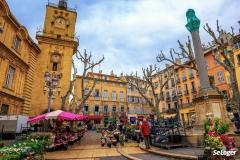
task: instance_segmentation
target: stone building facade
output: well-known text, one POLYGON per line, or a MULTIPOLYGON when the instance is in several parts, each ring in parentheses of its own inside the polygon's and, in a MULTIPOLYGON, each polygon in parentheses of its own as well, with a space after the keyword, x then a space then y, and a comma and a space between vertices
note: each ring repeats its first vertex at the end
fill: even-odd
MULTIPOLYGON (((41 53, 38 59, 38 67, 35 74, 35 79, 33 89, 33 97, 31 114, 35 115, 46 111, 48 106, 48 96, 47 89, 45 85, 44 77, 44 73, 47 71, 51 73, 51 74, 62 75, 57 89, 55 89, 51 104, 51 109, 54 110, 61 109, 61 98, 69 88, 71 78, 72 60, 72 56, 77 52, 78 42, 75 38, 75 26, 77 15, 76 10, 68 7, 66 1, 59 1, 58 5, 56 4, 48 3, 46 7, 46 14, 44 23, 44 27, 42 31, 38 31, 36 36, 39 46, 41 50, 41 53)), ((68 100, 66 106, 68 106, 68 100)))
POLYGON ((0 111, 2 115, 8 115, 29 114, 33 100, 32 95, 33 91, 32 88, 34 81, 34 73, 37 68, 37 60, 40 54, 40 49, 36 43, 31 39, 26 28, 19 23, 15 18, 11 12, 5 0, 1 0, 0 3, 0 111))

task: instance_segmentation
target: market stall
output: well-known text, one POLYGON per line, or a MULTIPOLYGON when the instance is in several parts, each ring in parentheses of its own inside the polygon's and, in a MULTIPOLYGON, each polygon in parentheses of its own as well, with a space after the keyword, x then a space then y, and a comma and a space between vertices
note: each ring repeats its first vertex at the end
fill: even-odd
POLYGON ((31 125, 41 124, 40 126, 47 128, 47 130, 44 130, 52 133, 51 139, 52 143, 53 144, 48 147, 48 151, 63 150, 67 149, 68 145, 71 145, 80 140, 84 134, 86 130, 86 128, 82 122, 88 120, 88 117, 83 115, 66 112, 61 110, 58 110, 29 118, 28 123, 33 124, 31 125))

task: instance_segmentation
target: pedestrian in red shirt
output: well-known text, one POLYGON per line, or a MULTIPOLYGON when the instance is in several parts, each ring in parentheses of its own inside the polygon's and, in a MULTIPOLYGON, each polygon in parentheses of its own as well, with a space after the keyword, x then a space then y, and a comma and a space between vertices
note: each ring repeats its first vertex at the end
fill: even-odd
POLYGON ((141 127, 141 132, 144 137, 144 138, 146 149, 150 149, 150 127, 148 122, 144 117, 141 127))

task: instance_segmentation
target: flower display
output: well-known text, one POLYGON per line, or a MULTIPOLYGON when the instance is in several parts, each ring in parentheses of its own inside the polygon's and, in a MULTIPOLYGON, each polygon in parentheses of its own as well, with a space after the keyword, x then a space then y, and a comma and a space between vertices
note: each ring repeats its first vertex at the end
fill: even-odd
POLYGON ((230 160, 234 157, 233 156, 232 154, 227 154, 227 152, 235 153, 237 150, 233 137, 231 137, 228 135, 225 134, 228 132, 229 125, 225 123, 219 120, 220 119, 215 119, 214 121, 211 119, 207 119, 204 124, 205 134, 205 152, 206 158, 207 156, 209 160, 215 160, 219 159, 226 160, 230 160), (218 152, 220 155, 217 155, 218 152), (221 155, 222 152, 223 155, 221 155))
POLYGON ((25 158, 30 157, 34 155, 42 155, 43 152, 46 146, 49 145, 49 137, 43 136, 38 136, 34 137, 28 137, 28 138, 14 144, 15 145, 3 147, 0 150, 0 160, 20 160, 25 158))

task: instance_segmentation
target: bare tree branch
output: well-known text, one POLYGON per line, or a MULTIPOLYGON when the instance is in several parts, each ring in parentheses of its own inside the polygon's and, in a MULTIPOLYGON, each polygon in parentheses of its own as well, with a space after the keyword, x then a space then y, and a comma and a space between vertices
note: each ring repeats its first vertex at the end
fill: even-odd
MULTIPOLYGON (((65 96, 64 94, 61 98, 62 103, 61 104, 61 109, 65 111, 66 109, 65 104, 66 106, 66 101, 68 96, 73 95, 74 95, 73 93, 73 89, 76 78, 77 73, 77 69, 73 60, 72 59, 73 72, 73 76, 71 81, 70 82, 69 88, 67 92, 66 91, 65 96)), ((70 106, 71 108, 71 105, 70 106)))
POLYGON ((235 64, 233 48, 234 48, 234 31, 233 27, 231 27, 231 31, 227 32, 220 28, 218 20, 217 21, 216 25, 217 35, 212 29, 207 22, 203 29, 210 35, 213 40, 213 43, 209 45, 212 51, 212 53, 214 60, 218 62, 221 66, 223 66, 225 70, 229 73, 230 79, 230 87, 233 93, 232 92, 231 104, 234 112, 236 113, 237 112, 240 116, 240 95, 237 80, 236 72, 235 68, 236 64, 235 64))
POLYGON ((171 78, 171 76, 170 74, 163 84, 161 79, 160 81, 161 74, 159 73, 157 68, 156 65, 150 65, 149 67, 145 68, 142 69, 142 74, 143 74, 142 78, 138 77, 137 71, 135 75, 131 74, 130 76, 126 76, 127 83, 135 88, 138 92, 146 101, 154 111, 157 117, 160 118, 159 104, 161 100, 161 97, 159 95, 160 95, 162 94, 164 86, 166 86, 171 78), (156 91, 156 87, 155 83, 159 83, 160 87, 160 93, 158 96, 157 92, 156 91), (159 82, 154 81, 154 80, 156 76, 159 76, 159 82), (150 97, 149 93, 153 94, 150 97), (151 98, 152 96, 153 98, 153 99, 151 98))
POLYGON ((81 98, 79 99, 80 103, 77 105, 76 112, 78 112, 82 110, 84 105, 92 93, 94 89, 97 82, 97 79, 94 77, 92 77, 93 81, 92 85, 91 85, 89 90, 87 94, 85 91, 86 87, 84 83, 85 83, 85 80, 90 79, 92 78, 90 77, 88 77, 87 74, 89 71, 93 72, 94 67, 101 64, 104 60, 104 56, 99 60, 96 62, 92 61, 92 56, 91 52, 88 54, 85 48, 83 55, 81 52, 77 51, 76 55, 77 59, 81 61, 82 64, 83 62, 83 72, 81 78, 82 76, 81 87, 82 91, 81 94, 81 98))
POLYGON ((169 52, 170 57, 165 56, 168 55, 162 52, 164 51, 160 51, 160 52, 156 58, 159 63, 166 61, 169 62, 174 65, 179 67, 190 68, 196 70, 197 70, 194 54, 192 49, 191 42, 190 38, 188 36, 188 41, 186 42, 186 46, 185 46, 178 40, 179 49, 182 51, 180 52, 175 51, 175 49, 171 48, 169 52), (180 63, 176 60, 182 61, 189 62, 187 63, 180 63))

